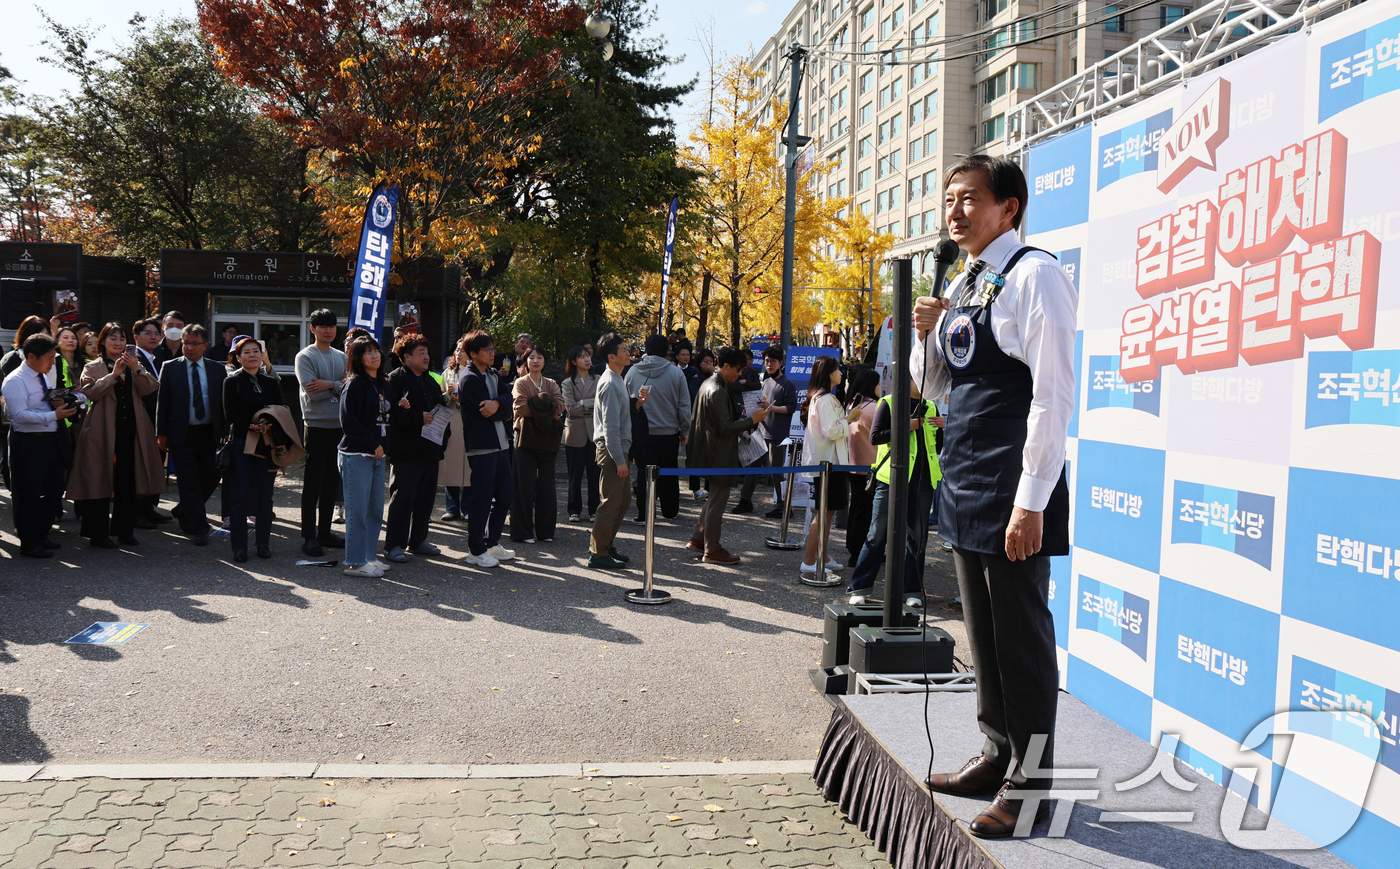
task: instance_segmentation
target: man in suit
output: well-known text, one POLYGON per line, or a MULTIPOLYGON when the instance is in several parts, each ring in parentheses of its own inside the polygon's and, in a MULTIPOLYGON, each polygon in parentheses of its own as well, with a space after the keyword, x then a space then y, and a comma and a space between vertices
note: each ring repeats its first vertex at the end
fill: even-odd
POLYGON ((225 426, 222 406, 223 384, 226 373, 224 365, 202 358, 209 345, 209 334, 202 325, 192 324, 182 329, 182 355, 167 361, 161 368, 156 418, 157 445, 170 452, 178 479, 179 503, 171 512, 180 522, 181 528, 197 546, 207 546, 209 529, 204 505, 218 484, 217 447, 225 426))
MULTIPOLYGON (((132 330, 132 339, 137 349, 136 355, 141 365, 154 377, 158 378, 162 362, 157 356, 163 346, 163 335, 160 319, 148 317, 135 323, 132 330)), ((148 495, 136 500, 138 515, 134 527, 150 530, 167 521, 171 518, 160 513, 158 508, 160 500, 160 495, 148 495)), ((157 396, 154 392, 140 398, 154 424, 157 409, 157 396)))

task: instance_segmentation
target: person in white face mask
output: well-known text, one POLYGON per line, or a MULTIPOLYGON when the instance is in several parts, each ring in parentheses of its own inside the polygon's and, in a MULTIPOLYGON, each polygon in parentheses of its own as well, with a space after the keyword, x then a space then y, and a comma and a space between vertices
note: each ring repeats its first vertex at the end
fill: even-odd
POLYGON ((182 331, 187 322, 183 314, 178 311, 173 310, 166 313, 162 318, 163 338, 160 347, 155 350, 153 354, 156 361, 157 373, 161 365, 165 362, 182 356, 182 331))

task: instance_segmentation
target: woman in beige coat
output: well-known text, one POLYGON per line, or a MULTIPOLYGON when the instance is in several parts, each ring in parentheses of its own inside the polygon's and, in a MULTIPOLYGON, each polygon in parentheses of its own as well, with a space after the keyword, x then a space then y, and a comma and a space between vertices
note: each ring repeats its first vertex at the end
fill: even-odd
POLYGON ((542 349, 535 344, 522 356, 520 374, 514 382, 512 390, 516 449, 514 458, 515 492, 510 509, 511 539, 523 543, 550 542, 554 538, 557 520, 557 499, 555 483, 555 465, 561 441, 561 426, 565 405, 559 384, 542 374, 546 360, 542 349))
POLYGON ((444 455, 440 462, 438 481, 446 490, 446 512, 441 516, 442 521, 461 521, 463 517, 462 507, 465 502, 471 482, 471 469, 466 457, 464 430, 458 395, 461 372, 469 363, 464 337, 457 342, 455 350, 443 373, 442 386, 447 405, 451 410, 450 430, 453 434, 444 448, 444 455))
POLYGON ((84 366, 78 386, 90 403, 76 445, 73 471, 69 475, 67 496, 75 502, 81 523, 81 533, 94 547, 108 549, 139 544, 133 534, 137 499, 165 492, 165 473, 157 447, 153 423, 141 403, 141 398, 158 390, 158 380, 144 369, 127 345, 127 332, 120 323, 110 322, 98 334, 99 357, 84 366), (117 544, 110 539, 115 533, 117 544))

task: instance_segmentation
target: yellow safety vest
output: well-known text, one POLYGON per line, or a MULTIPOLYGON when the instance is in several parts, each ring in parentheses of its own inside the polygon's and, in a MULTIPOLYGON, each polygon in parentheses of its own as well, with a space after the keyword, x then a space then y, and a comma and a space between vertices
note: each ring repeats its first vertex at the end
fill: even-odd
MULTIPOLYGON (((931 484, 936 486, 942 477, 936 449, 936 428, 929 425, 921 425, 919 429, 924 435, 930 473, 931 484)), ((875 466, 878 481, 889 484, 891 475, 888 455, 891 449, 892 437, 890 442, 878 446, 875 466)), ((916 437, 919 432, 910 432, 910 463, 908 472, 911 480, 914 466, 914 459, 917 449, 916 437)), ((938 410, 935 403, 928 400, 924 414, 925 418, 938 416, 938 410)), ((892 410, 891 395, 881 397, 880 402, 886 404, 892 410)))

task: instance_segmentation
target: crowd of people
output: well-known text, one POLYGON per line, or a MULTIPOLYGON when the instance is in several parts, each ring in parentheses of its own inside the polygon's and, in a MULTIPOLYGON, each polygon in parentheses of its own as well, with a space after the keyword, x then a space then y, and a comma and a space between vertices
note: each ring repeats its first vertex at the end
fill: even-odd
MULTIPOLYGON (((812 514, 799 576, 855 568, 847 593, 861 601, 885 559, 891 407, 875 370, 824 355, 816 361, 805 402, 786 373, 780 347, 763 350, 761 370, 748 349, 695 350, 680 330, 632 345, 613 332, 569 350, 560 382, 546 375, 548 353, 526 333, 504 354, 484 330, 464 334, 436 369, 425 336, 398 332, 387 349, 366 331, 352 328, 340 343, 337 316, 323 309, 309 317, 313 342, 294 354, 296 397, 286 393, 260 340, 225 328, 214 347, 207 329, 174 311, 133 324, 67 325, 34 317, 25 320, 0 365, 8 431, 3 470, 11 491, 21 556, 47 559, 60 545, 52 536, 69 500, 90 547, 135 548, 137 531, 174 521, 195 547, 226 535, 235 561, 271 557, 274 482, 279 473, 302 462, 299 526, 304 557, 324 558, 328 549, 342 549, 346 574, 374 578, 416 556, 441 555, 429 538, 440 488, 446 505, 436 522, 466 522, 469 564, 488 569, 516 556, 512 546, 552 541, 560 524, 556 481, 558 453, 565 458, 564 511, 570 524, 590 526, 589 567, 624 569, 630 560, 615 544, 634 500, 634 522, 644 523, 649 469, 695 468, 688 488, 701 507, 687 546, 709 564, 739 564, 722 540, 724 515, 752 513, 757 485, 771 485, 774 503, 764 518, 781 518, 791 478, 780 474, 724 474, 741 466, 741 438, 750 468, 784 465, 794 413, 806 432, 795 461, 869 467, 868 472, 829 474, 825 516, 812 514), (846 561, 820 558, 818 541, 839 511, 848 510, 846 561), (172 473, 179 497, 167 516, 157 508, 172 473), (207 504, 220 490, 219 521, 211 521, 207 504)), ((938 472, 939 414, 915 392, 911 438, 908 603, 920 606, 919 584, 938 472)), ((656 480, 658 517, 674 521, 681 510, 681 476, 668 474, 656 480)))

